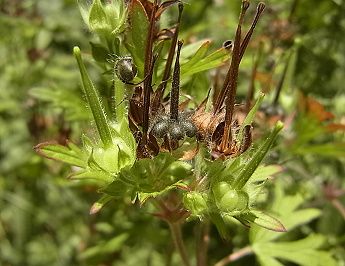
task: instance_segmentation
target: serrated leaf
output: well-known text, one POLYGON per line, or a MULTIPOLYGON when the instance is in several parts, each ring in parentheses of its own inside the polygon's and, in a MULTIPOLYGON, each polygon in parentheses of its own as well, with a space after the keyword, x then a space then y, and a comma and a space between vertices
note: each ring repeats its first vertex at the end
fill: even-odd
POLYGON ((148 16, 141 2, 137 0, 130 1, 128 8, 128 17, 129 25, 125 33, 125 41, 124 43, 126 47, 131 54, 136 65, 138 69, 138 76, 143 79, 144 73, 144 65, 146 44, 147 34, 148 34, 149 22, 148 16))
MULTIPOLYGON (((289 232, 298 226, 305 224, 316 218, 321 214, 320 210, 316 209, 309 208, 309 209, 296 210, 301 204, 304 200, 300 195, 288 196, 283 193, 282 185, 277 181, 274 195, 272 208, 270 208, 270 212, 275 214, 284 225, 289 232)), ((282 236, 284 234, 277 234, 268 231, 256 226, 252 226, 250 233, 250 243, 267 242, 272 241, 282 236)))
POLYGON ((87 160, 86 156, 83 151, 75 146, 71 149, 71 145, 70 147, 63 146, 58 144, 46 143, 41 143, 34 147, 35 151, 47 158, 57 160, 74 166, 78 166, 82 168, 85 168, 87 164, 86 162, 87 160))
POLYGON ((277 258, 287 260, 303 266, 321 266, 325 265, 330 266, 337 265, 336 261, 332 258, 329 252, 322 251, 316 250, 321 247, 325 240, 324 236, 318 235, 311 235, 301 240, 288 242, 281 242, 275 243, 271 242, 261 243, 257 243, 252 246, 254 252, 260 256, 277 258))

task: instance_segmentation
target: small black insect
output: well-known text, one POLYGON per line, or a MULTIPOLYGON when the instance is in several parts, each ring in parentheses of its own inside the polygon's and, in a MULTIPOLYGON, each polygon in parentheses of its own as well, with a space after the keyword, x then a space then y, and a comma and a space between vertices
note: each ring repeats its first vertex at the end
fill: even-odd
POLYGON ((133 61, 133 60, 130 56, 126 56, 124 57, 120 57, 115 63, 114 70, 116 75, 123 83, 128 84, 132 84, 131 82, 135 77, 136 76, 138 71, 136 66, 133 61))

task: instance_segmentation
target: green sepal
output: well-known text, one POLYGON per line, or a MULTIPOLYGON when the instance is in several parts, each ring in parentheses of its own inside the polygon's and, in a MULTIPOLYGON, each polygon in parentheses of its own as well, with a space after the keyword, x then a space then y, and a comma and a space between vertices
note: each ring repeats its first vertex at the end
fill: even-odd
POLYGON ((85 66, 83 62, 81 57, 81 53, 79 47, 74 47, 73 52, 78 64, 82 80, 84 91, 89 105, 101 139, 104 146, 109 148, 112 144, 112 138, 111 133, 106 116, 98 92, 94 86, 88 74, 85 66))
POLYGON ((142 204, 149 198, 158 196, 172 189, 184 186, 183 180, 190 176, 192 174, 191 170, 191 166, 187 163, 181 161, 177 161, 173 156, 168 153, 161 153, 152 159, 143 159, 135 162, 133 166, 124 168, 116 175, 116 179, 107 187, 103 188, 102 191, 111 195, 116 195, 118 191, 117 185, 128 187, 128 191, 132 191, 132 194, 137 195, 140 202, 142 204))
POLYGON ((93 0, 93 2, 89 11, 89 21, 88 19, 90 29, 95 32, 99 34, 104 34, 108 32, 111 32, 111 25, 110 25, 108 20, 107 15, 102 4, 100 0, 93 0))
POLYGON ((34 147, 35 151, 45 157, 66 163, 70 165, 77 166, 83 168, 85 168, 87 164, 87 155, 79 148, 75 145, 71 143, 69 143, 67 147, 58 144, 48 143, 41 143, 34 147))
POLYGON ((104 195, 99 199, 91 206, 89 214, 95 214, 99 212, 104 206, 112 200, 114 199, 114 197, 109 195, 104 195))
POLYGON ((283 128, 283 124, 282 122, 278 121, 266 140, 264 142, 257 150, 254 154, 250 161, 245 164, 233 183, 233 187, 238 190, 242 188, 247 182, 255 171, 268 152, 271 146, 276 138, 278 134, 282 129, 283 128))
POLYGON ((85 169, 81 170, 73 173, 68 176, 69 179, 74 180, 88 180, 93 181, 93 183, 100 187, 102 187, 110 183, 114 180, 114 176, 111 175, 111 174, 101 170, 85 169))
POLYGON ((286 229, 282 223, 277 219, 263 212, 255 210, 250 210, 250 212, 240 214, 234 217, 243 223, 247 223, 249 224, 253 223, 259 226, 275 232, 286 232, 286 229))

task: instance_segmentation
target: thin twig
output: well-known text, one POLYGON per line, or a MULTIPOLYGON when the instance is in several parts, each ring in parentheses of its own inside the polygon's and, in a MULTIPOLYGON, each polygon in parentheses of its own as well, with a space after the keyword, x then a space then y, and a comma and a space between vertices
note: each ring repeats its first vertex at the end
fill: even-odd
POLYGON ((183 241, 181 229, 181 224, 178 222, 168 222, 169 226, 176 249, 180 255, 181 258, 184 266, 190 266, 190 264, 186 249, 183 241))
POLYGON ((247 256, 253 253, 253 251, 250 246, 247 246, 225 257, 216 263, 214 266, 224 266, 232 262, 236 261, 245 256, 247 256))

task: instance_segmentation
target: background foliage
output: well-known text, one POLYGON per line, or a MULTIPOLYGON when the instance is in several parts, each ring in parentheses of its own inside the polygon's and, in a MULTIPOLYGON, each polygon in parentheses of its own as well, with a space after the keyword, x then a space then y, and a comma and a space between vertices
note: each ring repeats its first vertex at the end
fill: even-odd
MULTIPOLYGON (((0 135, 0 265, 170 265, 179 265, 179 258, 173 251, 173 245, 166 225, 152 216, 149 209, 142 209, 132 205, 129 197, 113 202, 94 217, 88 213, 97 196, 93 184, 80 185, 66 180, 70 169, 62 164, 41 159, 32 149, 37 143, 54 139, 63 143, 66 137, 77 142, 80 134, 90 129, 88 121, 90 114, 83 99, 77 66, 71 52, 75 44, 91 54, 89 42, 93 38, 87 30, 75 1, 2 0, 0 6, 0 135)), ((277 258, 286 266, 290 262, 303 265, 333 265, 335 259, 339 265, 345 265, 345 215, 344 205, 345 147, 344 143, 345 95, 343 86, 345 66, 345 1, 277 1, 266 1, 268 7, 241 65, 239 92, 238 99, 244 99, 251 79, 251 71, 261 43, 263 47, 255 80, 256 86, 270 92, 265 99, 266 105, 274 101, 275 90, 279 85, 286 63, 288 65, 279 102, 290 122, 267 161, 281 165, 284 170, 275 176, 269 187, 269 197, 261 203, 279 215, 283 223, 290 225, 293 230, 280 235, 257 228, 248 229, 235 224, 228 227, 231 238, 226 240, 220 238, 215 227, 210 228, 209 262, 213 264, 223 257, 245 246, 251 246, 256 256, 245 257, 233 265, 254 265, 255 261, 263 265, 280 265, 277 258)), ((233 38, 240 6, 236 1, 190 1, 185 6, 181 27, 181 38, 192 42, 207 38, 212 40, 212 51, 220 47, 224 40, 233 38)), ((184 80, 185 93, 192 94, 198 102, 202 100, 214 80, 212 71, 195 74, 192 79, 184 80), (192 90, 202 86, 204 90, 192 90)), ((92 78, 100 89, 111 78, 106 75, 98 75, 103 69, 88 57, 88 63, 92 78)), ((194 239, 198 237, 193 220, 183 228, 189 253, 194 253, 194 239)), ((265 119, 256 123, 262 135, 270 122, 265 119)), ((174 11, 169 12, 161 22, 170 25, 174 11)))

